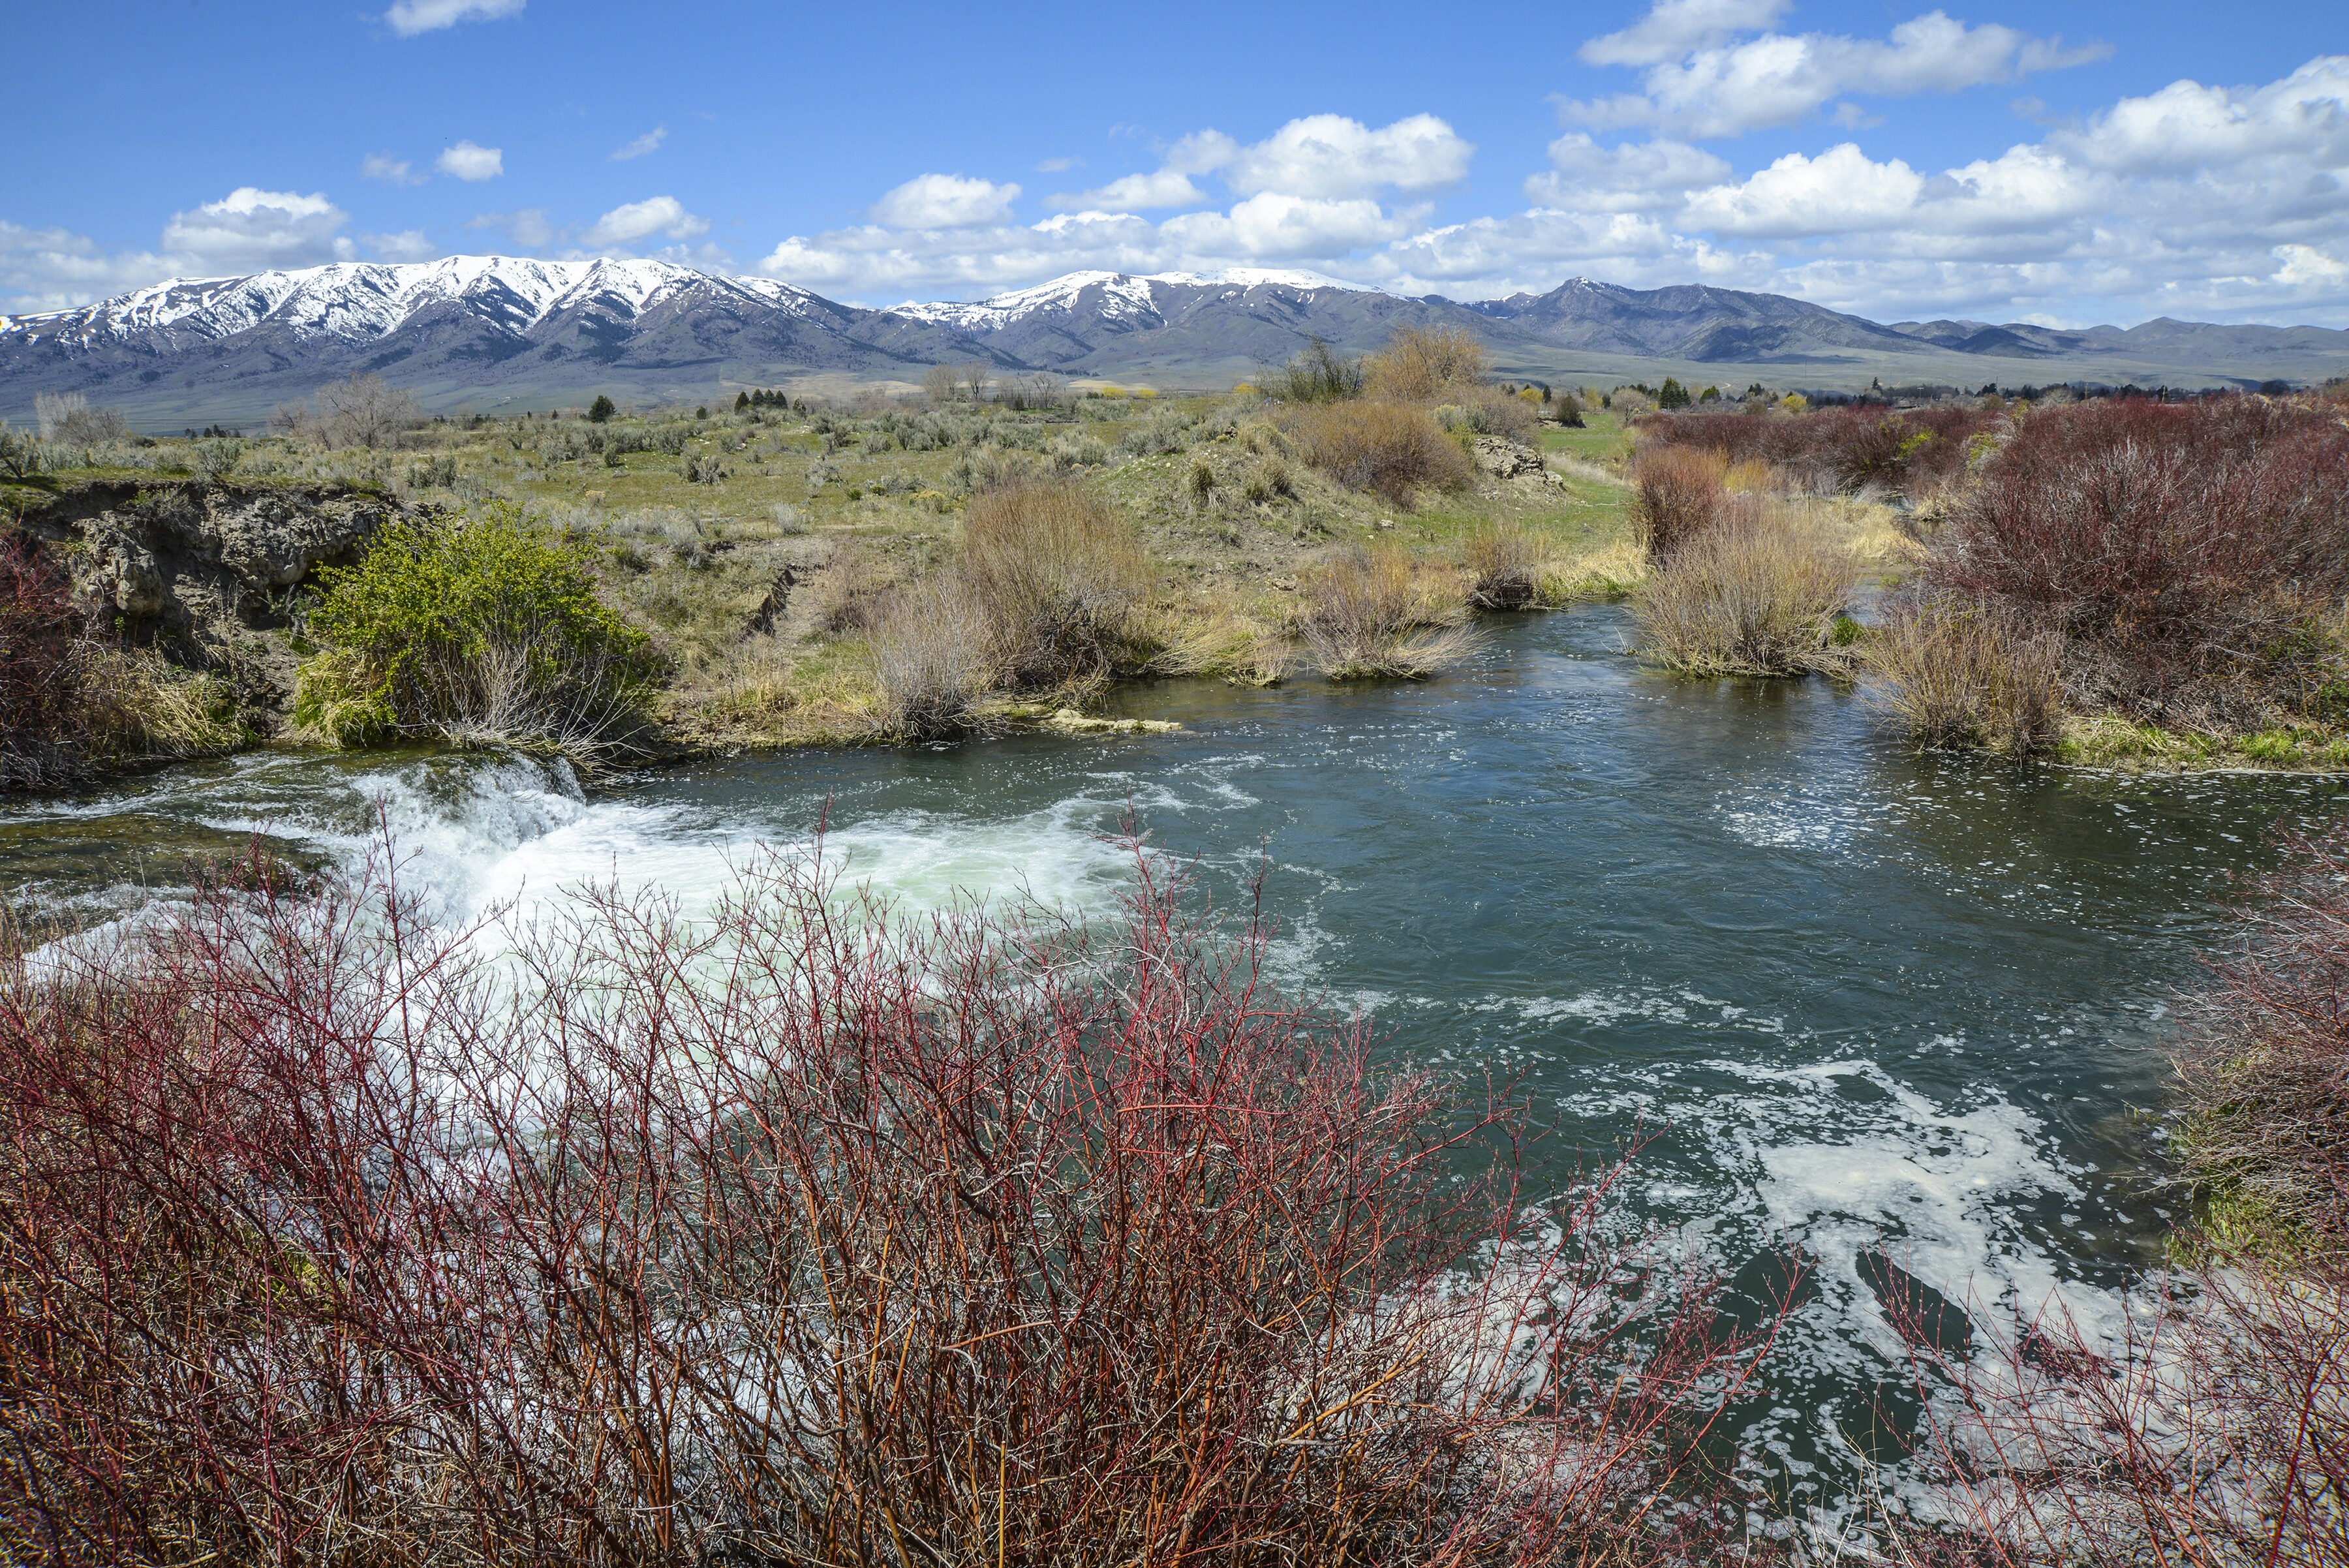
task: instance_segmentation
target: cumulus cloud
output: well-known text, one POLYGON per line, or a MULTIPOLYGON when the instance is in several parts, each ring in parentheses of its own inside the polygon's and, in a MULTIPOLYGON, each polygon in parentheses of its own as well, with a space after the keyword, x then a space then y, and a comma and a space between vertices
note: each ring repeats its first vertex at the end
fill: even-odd
POLYGON ((662 125, 631 140, 610 154, 609 161, 632 161, 650 154, 660 147, 667 136, 666 125, 662 125))
POLYGON ((1215 174, 1237 198, 1269 194, 1327 201, 1358 200, 1388 191, 1420 194, 1455 183, 1465 176, 1475 148, 1438 117, 1422 112, 1375 130, 1348 117, 1324 113, 1293 119, 1259 142, 1246 145, 1218 130, 1190 133, 1166 148, 1158 171, 1124 176, 1093 191, 1050 197, 1048 206, 1123 212, 1197 205, 1208 200, 1194 179, 1215 174))
POLYGON ((1009 221, 1010 204, 1022 192, 1017 183, 998 184, 983 179, 926 172, 889 190, 870 210, 874 223, 892 227, 918 230, 957 229, 1009 221))
POLYGON ((483 182, 503 174, 502 150, 483 147, 465 139, 444 150, 436 161, 436 168, 444 173, 464 182, 483 182))
POLYGON ((520 14, 527 0, 397 0, 382 19, 403 38, 450 27, 463 22, 495 19, 520 14))
POLYGON ((1240 195, 1268 192, 1330 199, 1359 197, 1384 188, 1417 193, 1454 183, 1465 176, 1474 148, 1436 116, 1422 113, 1375 130, 1345 117, 1325 113, 1291 120, 1265 140, 1239 150, 1216 166, 1228 185, 1240 195))
POLYGON ((1527 198, 1548 206, 1602 212, 1658 212, 1680 207, 1692 192, 1720 184, 1731 176, 1731 164, 1715 155, 1688 144, 1666 140, 1612 147, 1600 146, 1587 133, 1571 132, 1550 143, 1552 170, 1528 177, 1523 188, 1527 198))
POLYGON ((236 189, 225 198, 171 215, 161 234, 164 252, 192 264, 187 270, 217 276, 271 269, 306 267, 356 257, 352 241, 338 235, 349 216, 324 195, 276 192, 248 186, 236 189))
POLYGON ((1834 234, 1879 229, 1901 222, 1914 211, 1925 182, 1905 161, 1872 162, 1855 143, 1842 143, 1814 159, 1798 152, 1785 155, 1742 182, 1715 186, 1694 194, 1683 209, 1686 223, 1726 235, 1770 237, 1834 234))
POLYGON ((785 239, 760 264, 761 271, 810 286, 870 298, 885 291, 982 288, 1026 283, 1069 270, 1156 271, 1309 261, 1319 265, 1404 238, 1426 222, 1431 207, 1390 201, 1433 192, 1464 177, 1475 149, 1439 117, 1420 113, 1376 129, 1343 116, 1322 114, 1293 119, 1254 144, 1210 129, 1188 134, 1163 149, 1157 170, 1122 176, 1092 190, 1046 198, 1057 215, 1032 225, 1019 224, 1010 207, 1020 188, 962 176, 926 174, 883 195, 864 226, 785 239), (1186 211, 1154 223, 1139 213, 1210 206, 1214 202, 1203 182, 1218 180, 1231 202, 1222 210, 1186 211))
POLYGON ((429 176, 416 173, 409 161, 397 159, 388 154, 368 154, 363 161, 360 170, 361 178, 382 181, 398 186, 411 186, 427 182, 429 176))
POLYGON ((0 307, 16 315, 64 309, 163 279, 175 270, 170 258, 150 252, 107 253, 92 240, 60 228, 33 228, 0 220, 0 307))
POLYGON ((1128 174, 1094 190, 1071 194, 1056 194, 1047 198, 1047 206, 1061 209, 1088 209, 1130 213, 1203 204, 1207 199, 1186 172, 1164 168, 1154 172, 1128 174))
MULTIPOLYGON (((1887 98, 1951 92, 2102 58, 2110 50, 2096 43, 2076 48, 1997 24, 1970 26, 1938 9, 1896 26, 1883 40, 1823 34, 1742 36, 1775 21, 1785 6, 1756 0, 1662 0, 1639 25, 1586 44, 1582 57, 1595 64, 1646 67, 1640 92, 1560 104, 1568 121, 1595 128, 1650 127, 1697 139, 1725 138, 1805 122, 1847 93, 1887 98)), ((1846 105, 1837 117, 1848 123, 1858 112, 1846 105)))
POLYGON ((1788 9, 1789 0, 1657 0, 1649 15, 1630 27, 1587 41, 1578 52, 1584 61, 1599 66, 1651 66, 1677 58, 1689 52, 1720 47, 1742 33, 1767 29, 1788 9))
POLYGON ((579 237, 584 244, 596 248, 630 246, 659 234, 677 241, 690 240, 709 232, 708 221, 687 211, 675 197, 662 195, 619 206, 605 213, 579 237))

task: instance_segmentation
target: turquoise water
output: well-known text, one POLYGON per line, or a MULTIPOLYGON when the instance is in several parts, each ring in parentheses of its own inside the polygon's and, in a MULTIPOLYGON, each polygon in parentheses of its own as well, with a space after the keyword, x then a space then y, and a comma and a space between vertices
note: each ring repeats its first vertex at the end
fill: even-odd
POLYGON ((2060 1295, 2091 1321, 2158 1251, 2173 1199, 2145 1179, 2175 992, 2196 978, 2196 949, 2222 929, 2231 878, 2272 862, 2275 828, 2338 810, 2335 782, 2243 774, 2165 780, 1907 754, 1869 724, 1861 697, 1824 681, 1685 683, 1624 659, 1621 614, 1599 608, 1504 623, 1473 667, 1433 683, 1342 689, 1309 680, 1267 692, 1180 681, 1123 692, 1128 711, 1183 721, 1180 733, 1127 737, 1011 736, 957 747, 741 757, 583 792, 566 773, 522 760, 425 756, 358 762, 273 753, 173 772, 102 797, 0 812, 0 881, 36 907, 99 909, 182 877, 186 855, 222 850, 264 829, 309 858, 351 861, 387 826, 407 857, 403 875, 456 916, 538 901, 585 879, 659 886, 690 905, 712 898, 757 844, 802 844, 823 814, 851 871, 917 905, 1013 891, 1086 910, 1112 904, 1130 863, 1106 838, 1130 808, 1158 848, 1192 860, 1219 902, 1237 901, 1261 852, 1284 981, 1378 1017, 1391 1051, 1464 1075, 1514 1075, 1557 1129, 1538 1156, 1553 1179, 1646 1136, 1630 1189, 1638 1210, 1746 1283, 1789 1249, 1813 1271, 1759 1433, 1832 1492, 1899 1354, 1868 1282, 1877 1252, 1992 1317, 2060 1295))

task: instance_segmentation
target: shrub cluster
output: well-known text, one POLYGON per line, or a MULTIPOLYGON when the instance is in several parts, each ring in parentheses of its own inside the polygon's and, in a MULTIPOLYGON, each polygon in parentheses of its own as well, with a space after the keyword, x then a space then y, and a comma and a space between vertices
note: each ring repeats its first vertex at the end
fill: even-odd
POLYGON ((646 637, 599 600, 586 552, 541 536, 511 504, 491 504, 462 516, 397 521, 379 533, 358 565, 321 572, 322 597, 307 617, 308 632, 326 645, 301 669, 295 696, 296 721, 340 743, 357 745, 407 736, 548 746, 591 763, 639 747, 647 737, 646 701, 657 666, 646 637))
POLYGON ((1337 680, 1386 678, 1421 679, 1456 663, 1477 647, 1475 632, 1457 624, 1456 606, 1447 614, 1415 580, 1409 557, 1398 548, 1348 549, 1306 575, 1299 615, 1299 630, 1324 675, 1337 680))
POLYGON ((1923 560, 1919 578, 1931 590, 1981 601, 2063 639, 2066 699, 2085 710, 2110 710, 2181 728, 2256 727, 2279 712, 2332 720, 2349 708, 2349 676, 2326 618, 2349 593, 2349 432, 2319 411, 2263 400, 2230 397, 2180 404, 2116 399, 2034 410, 1953 504, 1923 560))
POLYGON ((1396 329, 1382 349, 1365 358, 1362 366, 1364 387, 1369 395, 1390 400, 1430 404, 1455 400, 1455 394, 1483 388, 1487 359, 1482 341, 1467 328, 1423 328, 1407 327, 1396 329))
POLYGON ((1715 452, 1684 445, 1646 444, 1640 449, 1632 469, 1633 491, 1630 510, 1635 543, 1657 564, 1670 558, 1684 544, 1712 527, 1723 500, 1725 461, 1715 452))
POLYGON ((1687 412, 1645 419, 1640 427, 1643 446, 1688 448, 1716 454, 1725 462, 1765 462, 1814 487, 1855 490, 1872 483, 1902 490, 1958 478, 2007 422, 2002 411, 1954 404, 1899 411, 1854 405, 1801 412, 1687 412))
POLYGON ((1378 494, 1398 506, 1410 506, 1414 490, 1458 488, 1473 479, 1473 464, 1428 410, 1413 405, 1374 400, 1350 400, 1302 407, 1289 412, 1287 426, 1305 461, 1340 484, 1378 494))
POLYGON ((1881 711, 1916 744, 1930 750, 1980 747, 2023 756, 2054 744, 2060 711, 2063 645, 2052 633, 2033 629, 2002 607, 1913 592, 1896 600, 1867 645, 1867 663, 1878 679, 1871 695, 1881 711))
POLYGON ((1632 597, 1645 650, 1666 666, 1693 674, 1785 675, 1840 667, 1846 659, 1837 639, 1857 573, 1850 554, 1814 525, 1780 516, 1762 497, 1741 495, 1725 498, 1710 527, 1682 541, 1648 573, 1632 597))
POLYGON ((1126 916, 1092 938, 1050 919, 901 921, 829 882, 814 860, 758 862, 708 923, 656 902, 585 898, 531 932, 492 973, 371 882, 300 901, 213 892, 130 933, 0 959, 0 1505, 12 1558, 52 1563, 1626 1563, 1707 1561, 1743 1534, 1705 1451, 1767 1342, 1727 1335, 1713 1285, 1620 1241, 1603 1184, 1543 1201, 1513 1182, 1518 1110, 1454 1106, 1426 1075, 1377 1071, 1365 1026, 1282 1002, 1261 973, 1268 932, 1204 922, 1148 860, 1126 916))
POLYGON ((1001 679, 1017 690, 1040 690, 1097 682, 1133 660, 1138 609, 1153 581, 1147 556, 1132 526, 1108 506, 1071 484, 1040 483, 1004 489, 975 501, 964 515, 961 581, 989 629, 989 652, 1001 679))
POLYGON ((1464 544, 1464 561, 1471 576, 1468 602, 1479 609, 1513 610, 1526 608, 1536 598, 1541 570, 1541 554, 1535 541, 1520 524, 1505 522, 1482 524, 1470 533, 1464 544))
POLYGON ((971 727, 977 697, 992 689, 1077 695, 1145 662, 1154 649, 1143 613, 1154 578, 1148 556, 1133 527, 1108 506, 1072 484, 1019 478, 977 496, 963 516, 963 556, 957 567, 874 615, 870 642, 884 732, 905 739, 936 739, 971 727))

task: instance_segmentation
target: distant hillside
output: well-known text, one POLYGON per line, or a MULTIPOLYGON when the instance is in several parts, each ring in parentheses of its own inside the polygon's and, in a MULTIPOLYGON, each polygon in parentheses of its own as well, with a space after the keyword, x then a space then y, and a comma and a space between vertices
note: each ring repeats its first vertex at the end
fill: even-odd
POLYGON ((435 408, 534 409, 583 402, 599 390, 638 402, 727 399, 741 386, 911 384, 932 364, 979 357, 999 367, 1185 387, 1225 387, 1319 338, 1349 353, 1377 348, 1401 325, 1469 327, 1485 338, 1503 372, 1561 381, 1682 379, 1795 387, 2040 382, 2078 379, 2178 384, 2316 379, 2349 371, 2349 333, 2310 327, 2223 326, 2168 320, 2075 330, 1951 320, 1883 325, 1781 296, 1690 286, 1642 291, 1575 277, 1548 293, 1474 303, 1401 296, 1299 273, 1240 269, 1211 275, 1081 273, 977 303, 910 303, 886 311, 844 306, 773 279, 722 277, 655 261, 554 263, 492 255, 404 265, 350 264, 225 279, 173 281, 68 312, 0 318, 0 416, 26 418, 38 391, 82 390, 150 428, 218 421, 255 423, 274 406, 354 371, 380 371, 435 408))

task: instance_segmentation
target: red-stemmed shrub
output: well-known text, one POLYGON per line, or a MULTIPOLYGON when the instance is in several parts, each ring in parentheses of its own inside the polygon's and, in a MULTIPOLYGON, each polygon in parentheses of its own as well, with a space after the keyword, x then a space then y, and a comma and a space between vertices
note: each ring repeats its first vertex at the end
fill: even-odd
POLYGON ((1667 560, 1682 546, 1711 528, 1723 503, 1725 465, 1720 455, 1702 450, 1666 444, 1641 447, 1632 466, 1633 493, 1630 510, 1635 541, 1654 564, 1667 560))
POLYGON ((1763 461, 1811 488, 1857 490, 1872 483, 1908 491, 1961 476, 1978 452, 1976 439, 1999 429, 2005 416, 1995 410, 1955 404, 1899 410, 1853 404, 1795 413, 1774 411, 1653 415, 1640 421, 1641 442, 1714 452, 1726 462, 1763 461))
POLYGON ((1125 918, 1085 931, 1040 918, 895 919, 802 859, 761 861, 709 921, 688 923, 657 899, 585 895, 492 957, 425 924, 379 879, 299 901, 222 892, 125 933, 9 953, 0 987, 0 1519, 26 1560, 123 1563, 1475 1563, 1712 1560, 1743 1531, 1705 1455, 1764 1343, 1720 1337, 1709 1281, 1614 1237, 1604 1178, 1549 1202, 1518 1188, 1516 1110, 1466 1111, 1423 1072, 1378 1070, 1365 1024, 1282 1001, 1262 979, 1266 931, 1187 913, 1179 877, 1143 856, 1125 918))
POLYGON ((2347 691, 2319 618, 2338 607, 2349 585, 2349 429, 2308 410, 2247 397, 2176 404, 2118 398, 2033 411, 1982 470, 1978 483, 1954 498, 1919 573, 1930 588, 1988 602, 2064 639, 2066 701, 2191 728, 2266 722, 2279 708, 2317 715, 2347 691))
POLYGON ((1961 1354, 1912 1301, 1893 1301, 1893 1319, 1915 1348, 1913 1391, 1928 1412, 1912 1462, 1913 1489, 1904 1510, 1877 1521, 1896 1562, 1961 1568, 2294 1568, 2349 1561, 2349 1276, 2337 1263, 2282 1272, 2268 1263, 2236 1263, 2150 1288, 2130 1299, 2120 1320, 2095 1331, 2055 1304, 2008 1332, 1971 1335, 1961 1354))
POLYGON ((1920 1293, 1894 1293, 1891 1320, 1914 1347, 1915 1391, 1928 1412, 1915 1466, 1926 1488, 1905 1524, 1888 1521, 1909 1561, 1957 1564, 2286 1568, 2349 1562, 2349 832, 2291 840, 2284 867, 2251 885, 2242 935, 2211 958, 2212 981, 2182 1005, 2173 1149, 2195 1199, 2178 1237, 2180 1263, 2085 1324, 2051 1303, 2003 1333, 1939 1334, 1920 1293))

